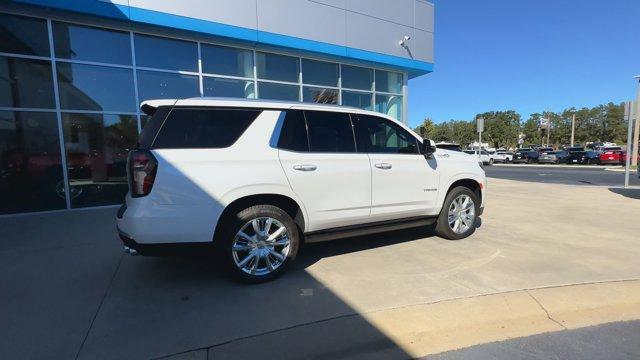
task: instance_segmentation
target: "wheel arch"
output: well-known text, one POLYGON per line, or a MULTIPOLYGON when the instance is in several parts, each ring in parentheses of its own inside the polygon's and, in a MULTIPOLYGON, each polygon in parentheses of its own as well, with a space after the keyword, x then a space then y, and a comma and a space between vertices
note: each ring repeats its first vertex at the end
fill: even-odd
POLYGON ((454 188, 459 186, 463 186, 468 188, 476 194, 480 200, 482 205, 485 202, 483 197, 485 189, 484 188, 484 181, 478 176, 474 174, 468 173, 470 174, 461 174, 449 180, 446 188, 447 190, 440 195, 439 202, 441 208, 446 197, 454 188))
POLYGON ((237 213, 249 207, 256 205, 272 205, 280 208, 289 214, 298 227, 302 234, 305 230, 306 222, 304 210, 300 203, 291 197, 283 194, 275 193, 261 193, 257 194, 246 195, 238 198, 229 203, 224 209, 217 221, 214 233, 214 241, 221 234, 225 227, 233 218, 237 213))

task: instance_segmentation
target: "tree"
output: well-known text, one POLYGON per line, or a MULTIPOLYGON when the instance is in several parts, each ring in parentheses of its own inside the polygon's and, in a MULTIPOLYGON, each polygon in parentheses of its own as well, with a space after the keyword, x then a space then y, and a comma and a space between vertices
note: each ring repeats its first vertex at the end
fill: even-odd
POLYGON ((484 117, 484 123, 483 142, 487 142, 491 146, 497 148, 502 146, 507 147, 512 147, 516 145, 520 128, 520 115, 516 112, 512 110, 506 111, 497 111, 487 112, 476 115, 476 119, 480 117, 484 117))
POLYGON ((414 129, 415 132, 425 139, 432 139, 433 136, 435 132, 435 125, 432 119, 428 117, 424 119, 423 123, 414 129))

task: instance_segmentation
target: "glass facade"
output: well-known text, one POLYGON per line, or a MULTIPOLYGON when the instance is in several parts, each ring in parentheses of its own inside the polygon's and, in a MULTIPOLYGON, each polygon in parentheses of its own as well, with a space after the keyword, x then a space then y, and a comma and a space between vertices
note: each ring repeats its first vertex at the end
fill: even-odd
POLYGON ((126 175, 126 154, 136 144, 137 135, 148 118, 138 110, 142 101, 154 98, 180 98, 204 96, 285 100, 347 105, 381 112, 403 120, 403 87, 406 74, 379 69, 276 53, 142 33, 134 31, 17 15, 0 13, 0 193, 5 194, 0 203, 0 214, 108 205, 121 203, 127 190, 126 175))

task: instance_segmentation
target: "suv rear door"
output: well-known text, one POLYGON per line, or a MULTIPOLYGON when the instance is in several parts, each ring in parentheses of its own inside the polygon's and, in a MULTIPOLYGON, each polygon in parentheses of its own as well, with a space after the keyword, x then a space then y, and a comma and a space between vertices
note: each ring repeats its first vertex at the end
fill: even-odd
POLYGON ((340 112, 287 110, 278 143, 280 161, 293 190, 303 202, 308 214, 308 231, 352 225, 367 221, 370 213, 371 197, 371 173, 368 156, 364 153, 357 153, 349 114, 340 112))
POLYGON ((366 152, 369 156, 371 162, 372 184, 372 199, 371 216, 373 221, 401 218, 437 213, 436 205, 438 193, 439 175, 435 158, 428 160, 420 153, 418 140, 407 131, 398 125, 384 118, 369 115, 355 114, 352 117, 359 152, 366 152))

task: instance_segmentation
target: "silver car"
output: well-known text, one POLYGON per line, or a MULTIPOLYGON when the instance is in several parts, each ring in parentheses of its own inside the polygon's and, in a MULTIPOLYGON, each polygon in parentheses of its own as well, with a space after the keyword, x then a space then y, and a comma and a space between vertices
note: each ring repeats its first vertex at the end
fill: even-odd
POLYGON ((541 153, 538 159, 538 163, 543 164, 557 164, 561 161, 560 160, 558 152, 550 151, 552 152, 545 152, 541 153))

